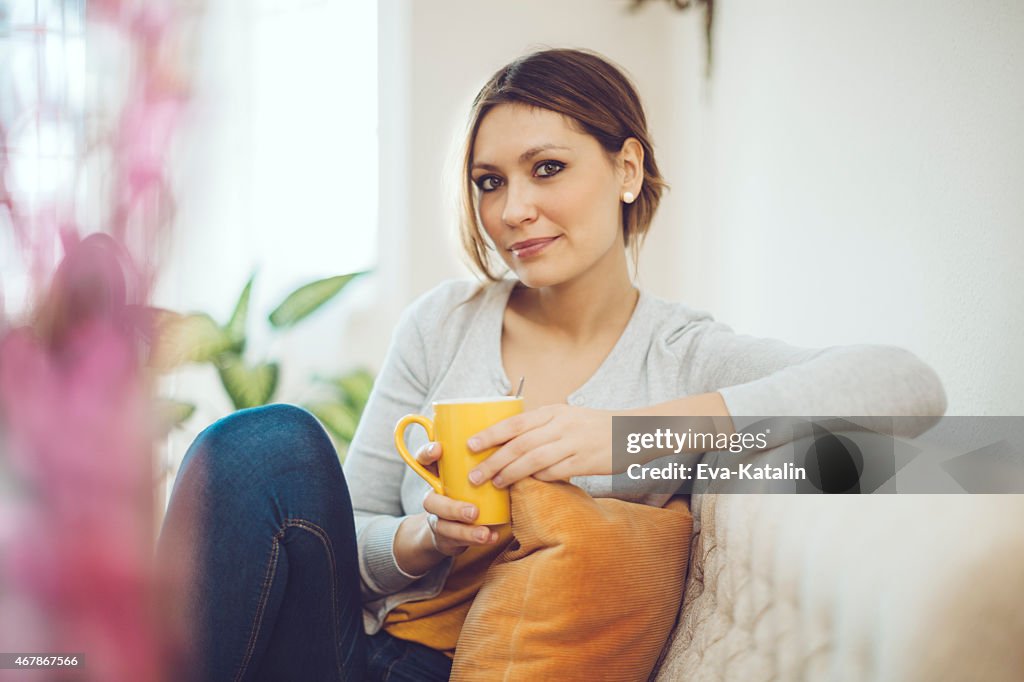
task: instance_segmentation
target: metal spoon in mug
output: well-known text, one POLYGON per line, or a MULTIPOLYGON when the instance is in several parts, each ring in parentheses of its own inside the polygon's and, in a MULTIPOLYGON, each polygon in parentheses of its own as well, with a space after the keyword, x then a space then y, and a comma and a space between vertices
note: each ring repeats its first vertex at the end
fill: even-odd
POLYGON ((525 379, 525 374, 520 379, 519 384, 514 398, 518 398, 522 397, 522 393, 524 385, 525 379))

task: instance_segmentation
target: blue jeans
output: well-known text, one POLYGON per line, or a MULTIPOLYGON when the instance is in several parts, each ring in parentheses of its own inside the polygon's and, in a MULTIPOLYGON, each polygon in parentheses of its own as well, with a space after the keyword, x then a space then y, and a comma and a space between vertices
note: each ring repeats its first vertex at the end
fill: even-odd
POLYGON ((174 486, 157 549, 161 566, 187 561, 190 569, 180 597, 194 641, 192 655, 174 677, 204 680, 448 680, 452 661, 440 652, 381 633, 370 637, 364 631, 352 504, 336 452, 319 423, 308 413, 294 406, 274 405, 240 411, 219 421, 202 432, 186 455, 174 486))

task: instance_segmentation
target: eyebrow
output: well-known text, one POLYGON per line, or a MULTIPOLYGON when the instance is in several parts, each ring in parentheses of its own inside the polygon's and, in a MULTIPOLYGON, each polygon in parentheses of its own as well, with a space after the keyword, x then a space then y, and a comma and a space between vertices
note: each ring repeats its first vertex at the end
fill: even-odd
MULTIPOLYGON (((558 150, 571 151, 570 148, 553 144, 544 144, 528 149, 519 156, 519 163, 527 162, 542 152, 552 150, 558 150)), ((496 171, 499 170, 497 166, 487 163, 474 162, 471 169, 480 169, 496 171)))

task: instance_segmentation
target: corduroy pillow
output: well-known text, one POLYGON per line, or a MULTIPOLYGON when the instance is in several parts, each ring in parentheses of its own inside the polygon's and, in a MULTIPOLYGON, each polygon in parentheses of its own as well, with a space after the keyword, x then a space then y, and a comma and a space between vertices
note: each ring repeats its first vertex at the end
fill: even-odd
POLYGON ((512 489, 512 544, 493 562, 467 616, 457 642, 451 680, 504 680, 648 680, 676 620, 684 587, 693 519, 685 501, 675 499, 663 509, 614 499, 595 499, 569 483, 545 483, 529 478, 516 483, 512 489))

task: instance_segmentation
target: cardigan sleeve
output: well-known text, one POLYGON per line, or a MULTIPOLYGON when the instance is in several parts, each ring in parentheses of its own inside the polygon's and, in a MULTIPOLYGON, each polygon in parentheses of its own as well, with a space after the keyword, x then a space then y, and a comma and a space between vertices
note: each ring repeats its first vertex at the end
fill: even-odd
POLYGON ((364 603, 372 602, 404 590, 417 580, 425 587, 442 582, 450 569, 450 561, 443 561, 423 576, 411 576, 400 569, 393 552, 394 539, 399 526, 406 517, 402 501, 402 482, 408 467, 395 450, 393 435, 394 426, 403 415, 420 411, 430 388, 429 356, 422 319, 436 313, 431 306, 437 302, 430 292, 410 306, 403 314, 395 330, 381 370, 376 380, 345 461, 344 470, 352 501, 357 537, 357 545, 364 603))
POLYGON ((743 417, 807 416, 918 417, 913 419, 878 421, 896 429, 895 435, 912 437, 927 429, 946 411, 946 398, 942 383, 933 369, 907 350, 893 346, 855 345, 808 349, 792 346, 778 340, 737 334, 727 325, 707 319, 695 323, 681 350, 680 383, 683 394, 719 391, 740 432, 747 424, 743 417))

